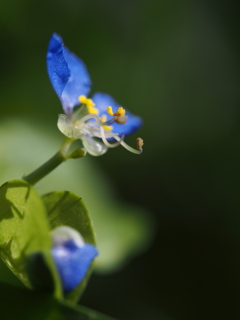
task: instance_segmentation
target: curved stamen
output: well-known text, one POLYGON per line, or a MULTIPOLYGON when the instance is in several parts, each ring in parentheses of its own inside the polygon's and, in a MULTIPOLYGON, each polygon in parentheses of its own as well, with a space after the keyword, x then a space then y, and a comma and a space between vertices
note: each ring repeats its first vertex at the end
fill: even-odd
POLYGON ((115 139, 126 149, 130 152, 136 154, 141 154, 143 150, 142 149, 140 150, 135 149, 130 146, 127 144, 117 136, 114 136, 115 139))
MULTIPOLYGON (((102 122, 100 118, 97 115, 93 114, 88 114, 75 123, 75 125, 79 127, 87 121, 91 119, 95 119, 97 123, 93 123, 89 122, 88 125, 98 125, 100 130, 99 134, 103 142, 106 146, 110 148, 114 148, 118 146, 120 144, 127 150, 132 153, 137 154, 141 154, 143 150, 142 149, 138 150, 133 148, 127 144, 123 141, 124 137, 123 134, 120 138, 117 134, 114 134, 114 132, 112 137, 116 140, 117 140, 117 143, 110 143, 106 140, 108 139, 105 137, 109 135, 105 133, 104 128, 105 125, 110 123, 110 121, 113 122, 116 120, 115 117, 106 122, 102 122)), ((98 135, 98 130, 96 127, 95 136, 97 137, 98 135)))
MULTIPOLYGON (((110 148, 114 148, 118 146, 119 146, 119 145, 123 139, 124 137, 122 136, 117 138, 119 138, 119 139, 117 143, 109 143, 106 138, 104 129, 101 125, 100 128, 101 136, 102 140, 106 146, 110 148)), ((116 137, 118 136, 114 136, 114 137, 117 141, 116 137)))

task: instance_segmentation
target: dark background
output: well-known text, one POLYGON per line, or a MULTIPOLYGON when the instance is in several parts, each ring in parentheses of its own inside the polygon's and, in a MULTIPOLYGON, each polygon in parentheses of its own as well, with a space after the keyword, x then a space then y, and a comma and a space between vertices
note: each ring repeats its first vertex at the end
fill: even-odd
MULTIPOLYGON (((93 92, 97 90, 109 93, 124 106, 143 117, 144 125, 139 134, 145 140, 144 153, 138 158, 119 148, 112 150, 103 157, 93 159, 113 183, 122 199, 137 203, 151 212, 155 219, 157 234, 152 245, 146 253, 133 259, 125 269, 109 275, 94 275, 80 303, 123 320, 138 319, 164 320, 179 319, 240 319, 240 255, 239 144, 239 13, 236 1, 121 0, 45 0, 41 1, 19 0, 0 0, 0 63, 1 77, 0 112, 1 120, 11 117, 31 117, 50 126, 56 125, 56 116, 59 112, 59 102, 47 78, 45 59, 47 44, 52 33, 57 32, 62 36, 67 47, 80 56, 87 65, 93 82, 93 92)), ((129 143, 135 141, 130 137, 129 143)))

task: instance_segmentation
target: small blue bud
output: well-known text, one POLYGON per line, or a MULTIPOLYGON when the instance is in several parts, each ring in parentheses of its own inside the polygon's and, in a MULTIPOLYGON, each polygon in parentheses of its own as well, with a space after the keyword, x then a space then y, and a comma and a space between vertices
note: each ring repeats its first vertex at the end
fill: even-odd
POLYGON ((86 274, 93 260, 98 254, 98 252, 95 246, 90 244, 84 243, 83 239, 77 231, 69 227, 65 226, 62 226, 55 229, 52 234, 53 240, 53 248, 51 249, 51 253, 59 274, 62 284, 63 289, 65 293, 72 290, 82 281, 86 274))

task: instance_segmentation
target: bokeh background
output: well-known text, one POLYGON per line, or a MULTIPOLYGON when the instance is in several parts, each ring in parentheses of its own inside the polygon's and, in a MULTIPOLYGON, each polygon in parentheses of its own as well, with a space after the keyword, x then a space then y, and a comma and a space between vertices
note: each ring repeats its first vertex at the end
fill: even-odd
POLYGON ((82 304, 122 320, 233 319, 240 319, 240 235, 239 162, 240 158, 239 145, 239 22, 237 1, 213 0, 180 1, 174 0, 44 0, 40 1, 20 0, 1 0, 0 5, 0 123, 1 139, 0 182, 21 177, 49 158, 58 149, 62 138, 56 127, 57 116, 61 111, 61 106, 49 82, 46 70, 45 57, 49 38, 53 32, 59 33, 69 48, 85 61, 93 82, 92 92, 99 91, 109 93, 124 106, 144 118, 144 125, 136 136, 127 140, 131 145, 139 134, 145 140, 144 153, 138 157, 120 148, 112 150, 100 158, 88 158, 66 164, 38 187, 40 191, 66 188, 82 195, 88 205, 96 199, 93 211, 99 211, 93 218, 95 224, 104 226, 98 235, 100 243, 106 233, 104 256, 114 266, 107 268, 107 263, 94 274, 82 299, 82 304), (118 254, 113 240, 116 235, 123 240, 118 254), (114 227, 121 220, 126 229, 115 231, 114 227), (120 258, 124 251, 129 260, 118 258, 111 260, 113 254, 120 258), (100 197, 102 185, 105 189, 105 198, 100 197), (115 218, 110 218, 112 211, 115 218))

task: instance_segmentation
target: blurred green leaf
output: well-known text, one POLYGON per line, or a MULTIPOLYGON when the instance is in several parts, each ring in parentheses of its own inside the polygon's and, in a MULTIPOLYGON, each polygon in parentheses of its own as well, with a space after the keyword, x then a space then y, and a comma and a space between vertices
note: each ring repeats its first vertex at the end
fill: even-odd
MULTIPOLYGON (((0 213, 0 256, 10 269, 27 287, 31 288, 33 284, 31 274, 27 272, 27 268, 26 262, 37 253, 41 255, 45 264, 47 265, 47 270, 51 271, 50 279, 54 282, 52 285, 55 290, 56 296, 61 297, 61 290, 59 278, 50 254, 50 250, 52 245, 49 233, 49 229, 45 208, 41 199, 33 187, 23 180, 13 180, 5 183, 0 189, 1 212, 0 213)), ((51 285, 51 282, 44 285, 51 285)))
POLYGON ((0 303, 1 315, 1 319, 16 320, 16 319, 33 320, 103 320, 115 320, 112 318, 101 314, 93 310, 80 306, 74 306, 62 301, 56 300, 49 294, 18 288, 4 283, 0 283, 0 292, 1 298, 0 303), (10 307, 13 305, 14 303, 14 307, 10 307))
MULTIPOLYGON (((87 210, 85 206, 80 197, 70 192, 66 191, 57 191, 59 192, 54 192, 44 195, 42 198, 45 204, 49 217, 51 228, 52 229, 62 225, 70 226, 80 232, 83 237, 85 242, 91 244, 96 245, 92 224, 91 219, 87 210)), ((87 282, 92 270, 92 265, 87 274, 78 286, 72 291, 66 295, 66 299, 77 302, 86 286, 87 282)))

